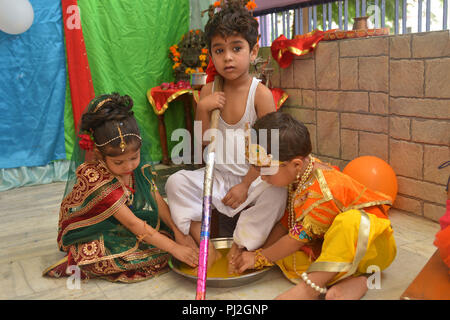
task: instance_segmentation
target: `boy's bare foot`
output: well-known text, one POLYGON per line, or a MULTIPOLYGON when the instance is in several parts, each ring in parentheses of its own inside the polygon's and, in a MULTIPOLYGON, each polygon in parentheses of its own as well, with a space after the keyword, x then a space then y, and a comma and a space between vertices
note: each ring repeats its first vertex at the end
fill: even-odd
POLYGON ((228 265, 228 274, 234 274, 238 272, 235 266, 235 262, 237 257, 243 252, 243 249, 240 249, 234 241, 227 255, 228 265))
POLYGON ((217 251, 213 245, 209 248, 207 265, 208 271, 213 266, 216 261, 221 260, 219 259, 223 256, 222 255, 218 250, 217 251))
MULTIPOLYGON (((216 250, 214 246, 210 244, 208 251, 207 270, 210 270, 213 265, 222 257, 222 254, 217 250, 216 250)), ((198 271, 198 266, 193 269, 196 274, 198 271)))
POLYGON ((300 280, 299 284, 298 284, 292 288, 276 297, 275 300, 318 300, 319 298, 319 292, 318 292, 305 283, 304 281, 300 280))
POLYGON ((367 278, 363 276, 356 277, 352 277, 345 279, 341 281, 329 288, 324 299, 329 300, 358 300, 362 298, 368 290, 367 285, 367 278))

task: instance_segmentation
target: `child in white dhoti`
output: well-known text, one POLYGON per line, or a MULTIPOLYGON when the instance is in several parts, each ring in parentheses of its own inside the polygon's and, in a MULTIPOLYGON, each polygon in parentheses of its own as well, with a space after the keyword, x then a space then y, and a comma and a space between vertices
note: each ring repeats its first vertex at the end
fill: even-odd
MULTIPOLYGON (((212 60, 217 71, 224 79, 223 92, 213 92, 213 83, 207 83, 201 91, 195 119, 202 122, 202 135, 210 127, 211 111, 220 108, 220 116, 218 124, 219 137, 217 141, 212 198, 213 207, 226 216, 232 217, 240 213, 233 235, 234 242, 229 254, 229 259, 241 249, 255 250, 263 244, 274 225, 283 215, 287 198, 287 189, 283 187, 275 187, 261 180, 257 171, 245 162, 244 131, 246 122, 252 124, 259 118, 275 110, 274 100, 270 90, 249 74, 250 62, 257 57, 259 47, 257 43, 258 33, 258 23, 250 13, 242 7, 228 6, 217 13, 210 19, 205 27, 205 32, 212 60)), ((202 215, 204 168, 194 171, 180 170, 169 178, 166 184, 167 197, 173 220, 177 226, 187 237, 182 241, 188 242, 189 233, 199 244, 202 215)), ((221 256, 210 242, 208 263, 209 267, 221 256)), ((229 271, 234 272, 233 267, 229 264, 229 271)))

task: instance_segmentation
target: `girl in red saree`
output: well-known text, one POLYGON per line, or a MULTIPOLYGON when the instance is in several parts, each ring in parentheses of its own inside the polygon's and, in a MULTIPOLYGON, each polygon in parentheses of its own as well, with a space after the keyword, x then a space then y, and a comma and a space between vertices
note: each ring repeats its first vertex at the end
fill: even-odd
POLYGON ((68 276, 67 267, 75 265, 80 268, 82 278, 100 277, 111 281, 130 282, 145 280, 168 270, 167 266, 169 254, 193 267, 197 265, 198 251, 192 240, 183 235, 176 227, 171 218, 168 206, 159 193, 153 181, 153 175, 149 161, 149 146, 142 143, 142 137, 132 111, 133 102, 131 98, 114 93, 94 98, 89 104, 86 111, 82 116, 79 139, 75 145, 65 195, 60 208, 57 242, 60 250, 68 253, 63 259, 44 271, 44 275, 54 277, 68 276), (171 239, 173 234, 179 243, 171 239))
POLYGON ((396 254, 396 246, 387 212, 391 202, 390 196, 371 190, 346 175, 311 156, 312 148, 308 130, 304 125, 285 113, 276 112, 268 114, 257 121, 253 126, 257 132, 267 129, 267 141, 272 141, 271 129, 278 129, 279 139, 279 155, 276 159, 266 153, 276 151, 247 141, 247 159, 260 170, 261 178, 268 183, 279 186, 288 186, 289 194, 287 208, 282 219, 274 228, 262 248, 252 252, 243 252, 237 255, 232 262, 238 272, 277 264, 287 278, 297 285, 277 297, 279 299, 318 299, 321 293, 326 299, 360 299, 368 290, 366 274, 383 270, 391 264, 396 254))

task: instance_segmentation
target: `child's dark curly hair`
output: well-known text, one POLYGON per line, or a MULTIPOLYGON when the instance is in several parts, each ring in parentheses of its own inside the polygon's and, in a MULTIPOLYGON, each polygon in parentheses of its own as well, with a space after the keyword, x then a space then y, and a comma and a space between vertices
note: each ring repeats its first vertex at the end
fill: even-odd
POLYGON ((127 95, 121 96, 117 93, 113 93, 108 95, 103 95, 95 98, 89 103, 88 110, 82 117, 80 131, 86 131, 92 133, 95 143, 99 145, 103 144, 113 139, 110 143, 98 148, 103 155, 112 156, 116 156, 121 154, 120 145, 121 139, 114 139, 120 136, 118 128, 119 126, 122 134, 136 134, 124 136, 125 143, 134 150, 138 150, 141 145, 141 140, 134 135, 140 136, 140 132, 134 114, 131 110, 133 106, 133 99, 127 95))
MULTIPOLYGON (((259 131, 263 129, 267 129, 267 141, 271 141, 271 129, 279 129, 279 161, 289 161, 299 156, 306 157, 312 152, 312 146, 309 132, 305 125, 291 116, 292 115, 279 111, 266 114, 255 122, 253 126, 257 133, 257 137, 259 137, 259 131)), ((271 147, 269 142, 266 149, 269 154, 271 153, 271 147)))
POLYGON ((259 25, 257 21, 248 10, 237 4, 232 3, 228 4, 213 16, 207 23, 205 27, 205 35, 208 47, 211 51, 211 41, 214 36, 218 35, 225 37, 238 34, 245 38, 249 44, 251 51, 257 42, 258 38, 258 27, 259 25))

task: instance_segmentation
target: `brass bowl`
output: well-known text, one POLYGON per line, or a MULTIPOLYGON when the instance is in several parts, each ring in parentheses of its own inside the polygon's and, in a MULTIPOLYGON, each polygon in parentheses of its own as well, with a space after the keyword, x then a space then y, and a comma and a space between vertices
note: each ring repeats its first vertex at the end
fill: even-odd
MULTIPOLYGON (((235 287, 245 285, 255 281, 263 277, 272 267, 266 267, 260 270, 256 270, 253 272, 234 277, 220 278, 206 278, 206 286, 209 287, 225 288, 230 287, 235 287)), ((169 265, 172 270, 176 273, 184 277, 193 282, 197 283, 197 276, 190 275, 183 272, 180 269, 181 262, 172 256, 171 256, 169 260, 169 265)), ((214 245, 216 249, 224 249, 231 248, 233 242, 233 238, 218 238, 214 239, 209 239, 214 245)))

